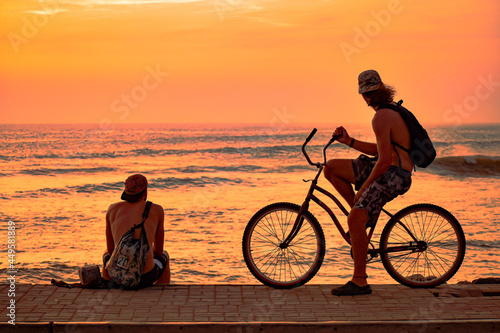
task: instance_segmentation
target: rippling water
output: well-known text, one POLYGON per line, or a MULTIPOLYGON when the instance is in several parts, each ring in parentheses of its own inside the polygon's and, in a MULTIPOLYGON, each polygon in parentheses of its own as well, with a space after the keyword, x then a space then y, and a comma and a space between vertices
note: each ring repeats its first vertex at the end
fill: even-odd
MULTIPOLYGON (((77 267, 87 264, 99 264, 105 247, 105 213, 109 204, 119 200, 125 178, 132 173, 143 173, 149 178, 149 199, 165 208, 165 246, 171 255, 172 283, 257 283, 245 266, 241 252, 241 239, 245 225, 256 211, 269 203, 279 201, 302 202, 309 185, 301 180, 313 177, 316 169, 307 165, 299 148, 313 126, 297 125, 274 129, 265 126, 169 125, 122 125, 111 131, 101 131, 91 125, 0 125, 0 140, 2 147, 0 154, 0 224, 2 232, 0 255, 0 271, 7 271, 7 221, 15 221, 18 278, 20 282, 48 283, 51 278, 77 281, 77 267)), ((438 158, 428 169, 417 169, 410 192, 386 205, 392 213, 412 203, 429 202, 445 207, 456 216, 464 228, 468 247, 464 264, 452 282, 490 276, 499 277, 500 243, 499 179, 500 175, 500 125, 485 126, 435 127, 428 129, 438 151, 438 158)), ((318 218, 326 233, 327 251, 322 269, 310 283, 341 283, 351 274, 352 266, 348 247, 339 236, 328 216, 314 205, 311 210, 318 218)), ((331 134, 332 127, 323 126, 309 145, 310 155, 316 160, 321 157, 321 148, 331 134)), ((369 264, 370 283, 394 283, 379 263, 369 264)), ((358 154, 344 145, 334 144, 328 151, 329 157, 355 158, 358 154)), ((375 140, 369 127, 348 128, 351 135, 362 140, 375 140)), ((323 178, 319 185, 333 189, 323 178)), ((382 218, 378 231, 386 220, 382 218)))

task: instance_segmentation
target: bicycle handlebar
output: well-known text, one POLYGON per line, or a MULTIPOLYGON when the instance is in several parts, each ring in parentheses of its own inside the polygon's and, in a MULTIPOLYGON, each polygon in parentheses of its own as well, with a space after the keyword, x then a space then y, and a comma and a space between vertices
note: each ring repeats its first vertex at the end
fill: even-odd
POLYGON ((324 164, 326 164, 326 149, 338 138, 343 134, 339 134, 341 135, 336 135, 332 136, 332 137, 326 145, 324 146, 323 151, 324 164))
POLYGON ((307 140, 305 140, 307 144, 310 141, 317 131, 317 130, 315 127, 306 139, 307 140))
MULTIPOLYGON (((302 146, 302 151, 306 159, 310 165, 313 165, 319 167, 321 163, 313 163, 310 159, 306 151, 305 152, 305 148, 309 141, 310 141, 317 131, 317 130, 318 129, 314 128, 307 138, 302 146)), ((336 139, 342 135, 342 134, 338 135, 334 135, 324 147, 323 150, 323 158, 324 162, 322 163, 326 164, 326 150, 336 139)))
MULTIPOLYGON (((309 157, 306 151, 305 150, 305 146, 307 145, 308 141, 307 139, 306 140, 302 146, 302 152, 304 155, 306 159, 310 165, 314 165, 318 167, 319 167, 319 165, 315 163, 312 162, 309 157)), ((307 138, 309 139, 310 139, 311 135, 307 138)))

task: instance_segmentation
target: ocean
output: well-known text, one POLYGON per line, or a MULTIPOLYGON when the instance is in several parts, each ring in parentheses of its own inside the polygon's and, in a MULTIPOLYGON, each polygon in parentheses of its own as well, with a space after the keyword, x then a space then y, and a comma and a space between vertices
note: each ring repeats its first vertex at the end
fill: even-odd
MULTIPOLYGON (((117 125, 111 130, 100 130, 97 125, 0 125, 0 271, 4 277, 9 270, 8 233, 9 220, 15 223, 15 265, 17 283, 50 283, 51 278, 74 282, 78 281, 77 267, 100 263, 105 247, 105 213, 110 204, 119 201, 125 180, 130 174, 143 173, 149 180, 149 199, 165 209, 165 248, 171 256, 172 284, 254 284, 258 283, 247 269, 242 256, 241 244, 244 227, 255 212, 269 203, 283 201, 301 204, 310 184, 302 182, 315 176, 316 169, 308 165, 299 148, 314 126, 305 124, 259 125, 144 125, 117 125)), ((500 277, 500 211, 499 207, 500 151, 500 125, 432 126, 427 128, 438 152, 437 160, 426 169, 419 169, 414 173, 412 188, 404 195, 387 204, 385 208, 394 213, 408 205, 424 202, 436 204, 449 210, 461 223, 467 239, 466 256, 461 268, 450 283, 485 277, 500 277)), ((325 212, 312 203, 311 211, 318 219, 325 232, 327 250, 322 268, 309 284, 344 283, 352 273, 352 261, 346 244, 325 212)), ((321 125, 307 148, 314 161, 321 160, 321 149, 331 135, 335 126, 321 125)), ((395 283, 385 271, 380 261, 368 265, 369 283, 395 283)), ((356 158, 359 153, 337 142, 327 150, 328 158, 356 158)), ((355 139, 375 141, 371 128, 355 125, 346 128, 355 139)), ((377 225, 376 240, 387 218, 381 217, 377 225)), ((333 187, 322 177, 319 185, 333 191, 333 187)), ((342 216, 341 221, 346 227, 346 219, 342 216)))

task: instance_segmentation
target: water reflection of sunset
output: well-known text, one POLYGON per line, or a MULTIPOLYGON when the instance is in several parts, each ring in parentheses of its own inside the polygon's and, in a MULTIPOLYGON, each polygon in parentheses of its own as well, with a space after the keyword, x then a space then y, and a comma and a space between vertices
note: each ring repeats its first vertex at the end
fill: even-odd
MULTIPOLYGON (((109 205, 119 200, 126 176, 139 172, 147 176, 150 184, 149 199, 165 208, 165 247, 172 257, 172 280, 176 283, 256 283, 243 262, 241 244, 244 227, 254 213, 267 204, 280 201, 299 203, 303 202, 309 183, 302 182, 314 176, 316 168, 308 166, 300 152, 300 146, 310 130, 309 126, 289 125, 269 136, 267 126, 196 125, 123 125, 90 139, 93 125, 0 125, 0 133, 6 146, 0 159, 1 220, 16 222, 16 253, 19 282, 47 283, 51 277, 70 281, 78 278, 76 268, 88 264, 99 264, 105 243, 104 216, 109 205)), ((430 127, 429 131, 438 150, 438 159, 428 169, 419 169, 414 173, 412 187, 406 194, 387 204, 386 208, 393 213, 409 205, 423 202, 437 204, 452 212, 461 223, 467 239, 467 250, 464 263, 451 282, 481 277, 498 276, 499 216, 498 178, 500 173, 498 144, 498 125, 454 128, 446 127, 430 127), (448 159, 469 160, 469 164, 448 163, 448 159)), ((327 215, 312 203, 311 212, 317 217, 325 232, 327 248, 325 263, 311 283, 340 283, 351 274, 352 264, 348 247, 327 215)), ((314 161, 320 159, 322 146, 331 136, 330 126, 322 126, 307 148, 314 161)), ((374 263, 368 267, 372 283, 393 283, 381 264, 374 263)), ((328 151, 328 157, 353 158, 358 154, 343 145, 333 144, 328 151)), ((369 127, 350 127, 352 134, 369 141, 373 134, 369 127)), ((333 187, 321 176, 319 185, 333 192, 333 187)), ((373 239, 378 241, 380 232, 387 219, 383 217, 373 239)), ((340 218, 341 223, 346 227, 346 218, 340 218)), ((0 266, 0 271, 5 269, 6 262, 0 266)))

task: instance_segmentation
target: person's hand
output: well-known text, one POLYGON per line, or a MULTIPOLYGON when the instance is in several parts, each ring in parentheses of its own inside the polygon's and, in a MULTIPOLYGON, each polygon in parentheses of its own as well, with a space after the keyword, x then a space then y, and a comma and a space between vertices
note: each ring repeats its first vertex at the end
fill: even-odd
POLYGON ((333 132, 332 136, 339 135, 341 136, 337 138, 337 140, 338 142, 343 143, 347 145, 350 144, 351 140, 351 139, 348 133, 344 127, 342 126, 339 127, 338 126, 334 132, 333 132))

